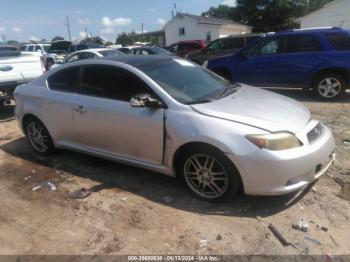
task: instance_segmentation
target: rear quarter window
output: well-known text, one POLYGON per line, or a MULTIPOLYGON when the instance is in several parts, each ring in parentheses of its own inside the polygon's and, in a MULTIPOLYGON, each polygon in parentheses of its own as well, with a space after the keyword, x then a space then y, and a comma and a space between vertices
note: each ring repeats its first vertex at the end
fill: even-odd
POLYGON ((48 86, 51 90, 61 91, 65 92, 69 92, 73 93, 77 91, 79 84, 79 75, 80 69, 79 67, 76 67, 72 68, 67 68, 59 71, 50 76, 47 80, 48 86))
POLYGON ((319 40, 315 37, 311 35, 290 35, 286 37, 286 40, 284 52, 288 53, 301 52, 308 52, 319 51, 321 50, 321 46, 319 40))
POLYGON ((325 35, 328 40, 335 49, 340 51, 345 50, 350 50, 350 35, 346 33, 327 33, 325 35))
POLYGON ((240 49, 244 47, 244 38, 242 37, 243 38, 238 38, 226 39, 226 41, 224 43, 224 48, 222 48, 226 50, 229 49, 240 49))

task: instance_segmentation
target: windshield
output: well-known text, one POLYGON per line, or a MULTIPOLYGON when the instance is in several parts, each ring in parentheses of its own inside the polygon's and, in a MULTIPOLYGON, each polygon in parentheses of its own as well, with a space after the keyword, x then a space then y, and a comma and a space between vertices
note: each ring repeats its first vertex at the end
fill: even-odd
POLYGON ((162 48, 157 47, 153 47, 151 50, 155 53, 157 54, 161 54, 170 53, 169 51, 162 48))
POLYGON ((99 51, 100 54, 105 57, 110 56, 118 55, 122 55, 123 53, 117 50, 102 50, 104 51, 99 51))
POLYGON ((226 80, 205 69, 186 60, 178 59, 174 59, 170 60, 164 60, 156 63, 146 64, 138 66, 138 67, 147 74, 155 81, 169 94, 178 101, 185 104, 191 104, 209 102, 218 99, 228 89, 232 90, 232 86, 237 87, 237 85, 232 85, 226 80))

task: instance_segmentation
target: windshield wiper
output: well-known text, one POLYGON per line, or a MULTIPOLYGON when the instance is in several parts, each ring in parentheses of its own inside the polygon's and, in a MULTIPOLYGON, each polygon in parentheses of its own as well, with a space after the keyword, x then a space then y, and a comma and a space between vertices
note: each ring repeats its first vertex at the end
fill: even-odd
POLYGON ((222 98, 231 94, 235 92, 236 90, 237 92, 237 87, 241 86, 237 84, 231 84, 231 83, 227 85, 217 98, 218 99, 222 98))

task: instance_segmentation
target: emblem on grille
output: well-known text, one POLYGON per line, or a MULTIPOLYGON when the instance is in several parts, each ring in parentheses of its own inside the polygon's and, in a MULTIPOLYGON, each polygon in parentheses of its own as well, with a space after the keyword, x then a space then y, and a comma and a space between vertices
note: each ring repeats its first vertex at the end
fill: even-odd
POLYGON ((321 135, 321 131, 316 127, 315 129, 314 127, 314 131, 319 137, 321 135))

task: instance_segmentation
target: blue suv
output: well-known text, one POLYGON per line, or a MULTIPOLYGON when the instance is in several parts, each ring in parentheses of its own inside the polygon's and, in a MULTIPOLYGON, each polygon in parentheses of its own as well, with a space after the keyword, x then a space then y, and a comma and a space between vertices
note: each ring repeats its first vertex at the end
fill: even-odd
POLYGON ((350 35, 349 31, 338 28, 328 28, 326 29, 319 29, 297 30, 278 33, 264 37, 244 48, 235 54, 207 61, 204 64, 207 68, 224 77, 232 81, 263 87, 300 87, 306 89, 313 89, 316 94, 321 98, 327 100, 333 100, 341 97, 350 84, 350 35))

